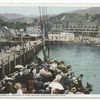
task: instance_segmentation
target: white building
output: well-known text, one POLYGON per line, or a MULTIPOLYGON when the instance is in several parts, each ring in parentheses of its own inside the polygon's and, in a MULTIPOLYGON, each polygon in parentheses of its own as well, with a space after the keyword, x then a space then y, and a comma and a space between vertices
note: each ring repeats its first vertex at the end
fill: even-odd
POLYGON ((59 34, 49 34, 48 37, 50 40, 57 41, 74 41, 74 33, 65 33, 63 32, 59 34))
POLYGON ((83 22, 79 23, 67 22, 69 23, 65 22, 60 22, 58 23, 57 23, 53 25, 52 24, 51 31, 50 32, 55 34, 56 32, 58 34, 64 31, 66 31, 70 33, 75 33, 76 36, 78 32, 79 36, 80 34, 84 36, 84 35, 87 36, 87 35, 94 36, 99 33, 100 33, 100 24, 98 24, 94 22, 83 22))
POLYGON ((26 28, 26 32, 29 34, 33 34, 34 33, 34 29, 33 26, 27 26, 26 28))
POLYGON ((26 28, 26 32, 29 34, 40 34, 41 32, 41 30, 39 26, 27 26, 26 28))

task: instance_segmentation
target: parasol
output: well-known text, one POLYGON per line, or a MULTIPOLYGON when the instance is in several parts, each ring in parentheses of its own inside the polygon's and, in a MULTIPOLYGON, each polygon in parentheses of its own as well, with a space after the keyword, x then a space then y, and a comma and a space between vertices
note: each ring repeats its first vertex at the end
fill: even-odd
POLYGON ((11 77, 5 76, 4 80, 15 80, 11 77))
POLYGON ((25 67, 22 65, 17 65, 14 67, 20 69, 25 67))

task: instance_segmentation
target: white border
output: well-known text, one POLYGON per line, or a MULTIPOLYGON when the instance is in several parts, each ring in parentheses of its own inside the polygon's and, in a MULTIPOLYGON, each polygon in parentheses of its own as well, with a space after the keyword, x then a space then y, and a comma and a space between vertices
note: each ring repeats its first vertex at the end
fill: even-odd
MULTIPOLYGON (((50 7, 55 6, 59 6, 74 7, 72 6, 77 7, 92 7, 90 6, 95 7, 100 7, 100 0, 56 0, 56 3, 54 0, 50 1, 52 0, 0 0, 0 6, 52 6, 50 7)), ((22 96, 10 95, 11 96, 7 95, 4 94, 0 95, 0 99, 6 99, 4 98, 9 99, 16 99, 14 98, 20 99, 18 98, 23 99, 36 99, 34 98, 38 99, 36 98, 41 99, 49 99, 47 98, 54 99, 63 99, 61 98, 66 99, 80 99, 78 98, 87 99, 99 99, 100 97, 100 95, 98 94, 82 95, 77 95, 79 94, 75 95, 62 95, 64 96, 60 95, 59 96, 57 95, 40 95, 42 94, 38 95, 40 94, 36 95, 26 95, 22 96)), ((99 86, 98 88, 100 88, 99 86)))
POLYGON ((84 95, 78 94, 73 95, 75 94, 70 95, 72 94, 68 95, 69 94, 63 95, 58 94, 60 95, 54 94, 27 94, 25 95, 17 96, 19 95, 15 96, 17 95, 6 95, 0 96, 0 99, 6 99, 4 98, 9 99, 16 99, 14 98, 21 99, 63 99, 61 98, 66 99, 81 99, 79 98, 86 99, 100 99, 100 95, 94 95, 90 94, 88 95, 82 94, 84 95))
POLYGON ((100 0, 0 0, 0 3, 50 3, 48 4, 53 3, 100 3, 100 0))
POLYGON ((34 3, 16 3, 12 2, 10 3, 0 3, 0 6, 50 6, 50 7, 54 6, 59 7, 59 6, 62 7, 100 7, 100 3, 93 3, 95 4, 91 3, 62 3, 64 2, 60 3, 36 3, 38 2, 34 3))

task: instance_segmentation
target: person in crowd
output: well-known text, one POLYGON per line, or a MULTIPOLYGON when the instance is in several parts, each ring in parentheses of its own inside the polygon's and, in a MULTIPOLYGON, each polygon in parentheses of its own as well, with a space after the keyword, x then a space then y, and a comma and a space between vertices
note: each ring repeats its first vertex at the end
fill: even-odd
POLYGON ((55 61, 51 63, 50 68, 50 69, 53 74, 57 69, 57 65, 56 61, 55 61))
POLYGON ((64 73, 68 72, 67 71, 67 68, 63 61, 62 61, 58 63, 58 67, 56 67, 64 73))
POLYGON ((79 89, 83 89, 82 78, 83 78, 83 74, 80 74, 78 78, 77 76, 78 83, 78 87, 79 89))
POLYGON ((22 85, 22 90, 23 94, 27 94, 27 89, 25 84, 22 85))
POLYGON ((4 93, 11 94, 9 93, 13 94, 14 92, 14 90, 12 82, 8 81, 5 83, 4 93))
MULTIPOLYGON (((19 70, 17 75, 14 75, 13 81, 5 81, 3 82, 5 83, 1 84, 0 93, 15 93, 20 95, 30 93, 28 94, 35 93, 41 93, 58 94, 63 94, 61 93, 68 94, 90 94, 92 91, 92 87, 88 82, 86 87, 83 87, 82 81, 83 75, 84 74, 80 74, 79 77, 76 78, 74 72, 73 73, 70 65, 65 65, 63 61, 59 62, 52 60, 53 61, 44 62, 39 58, 37 56, 37 59, 36 64, 27 65, 24 69, 25 70, 19 70), (13 90, 15 89, 16 91, 13 90)), ((5 79, 11 79, 10 77, 6 77, 5 79)))
POLYGON ((26 88, 27 86, 27 91, 28 93, 32 93, 33 87, 33 72, 32 74, 33 69, 33 67, 29 73, 28 72, 27 79, 27 83, 26 88))
POLYGON ((60 70, 55 77, 54 81, 56 81, 60 83, 62 78, 62 75, 60 74, 60 70))
POLYGON ((33 71, 32 69, 33 76, 36 76, 37 72, 36 66, 34 64, 33 66, 33 71))
POLYGON ((14 87, 17 91, 16 90, 16 94, 21 95, 23 94, 22 87, 23 86, 19 83, 15 83, 14 87))
POLYGON ((67 94, 76 94, 77 90, 75 86, 72 84, 71 83, 71 88, 69 93, 67 94))
POLYGON ((59 80, 60 79, 56 80, 55 82, 55 80, 49 83, 48 87, 46 88, 46 92, 52 94, 60 94, 64 93, 64 89, 62 85, 59 80))
POLYGON ((73 83, 70 75, 68 74, 65 75, 67 76, 62 77, 61 83, 63 86, 65 90, 70 90, 71 86, 72 82, 73 83))
POLYGON ((90 94, 93 90, 92 89, 92 85, 87 82, 87 86, 80 91, 83 92, 85 94, 90 94))
POLYGON ((79 85, 78 80, 74 77, 72 78, 73 84, 76 88, 78 91, 79 85))
POLYGON ((39 64, 37 65, 41 65, 42 64, 42 60, 37 56, 36 57, 35 62, 39 64))
POLYGON ((44 82, 47 81, 48 81, 48 80, 52 75, 52 73, 48 70, 48 66, 44 66, 40 71, 39 74, 40 72, 40 74, 43 78, 44 82))
POLYGON ((23 83, 22 77, 23 73, 20 69, 18 72, 18 74, 19 75, 15 76, 15 82, 18 83, 23 83))

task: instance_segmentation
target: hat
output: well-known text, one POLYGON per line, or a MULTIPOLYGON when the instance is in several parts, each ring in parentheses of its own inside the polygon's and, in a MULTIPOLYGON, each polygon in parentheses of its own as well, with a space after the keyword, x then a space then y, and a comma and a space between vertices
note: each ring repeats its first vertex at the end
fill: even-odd
POLYGON ((68 73, 67 76, 68 78, 72 78, 71 77, 68 73))
POLYGON ((73 83, 78 84, 78 80, 76 78, 75 80, 74 78, 73 83))
POLYGON ((77 78, 74 77, 71 79, 75 80, 77 78))
POLYGON ((15 83, 14 88, 19 89, 22 87, 20 83, 15 83))
POLYGON ((46 63, 43 65, 48 66, 48 64, 46 63))
POLYGON ((54 62, 54 60, 52 59, 50 59, 50 62, 54 62))

